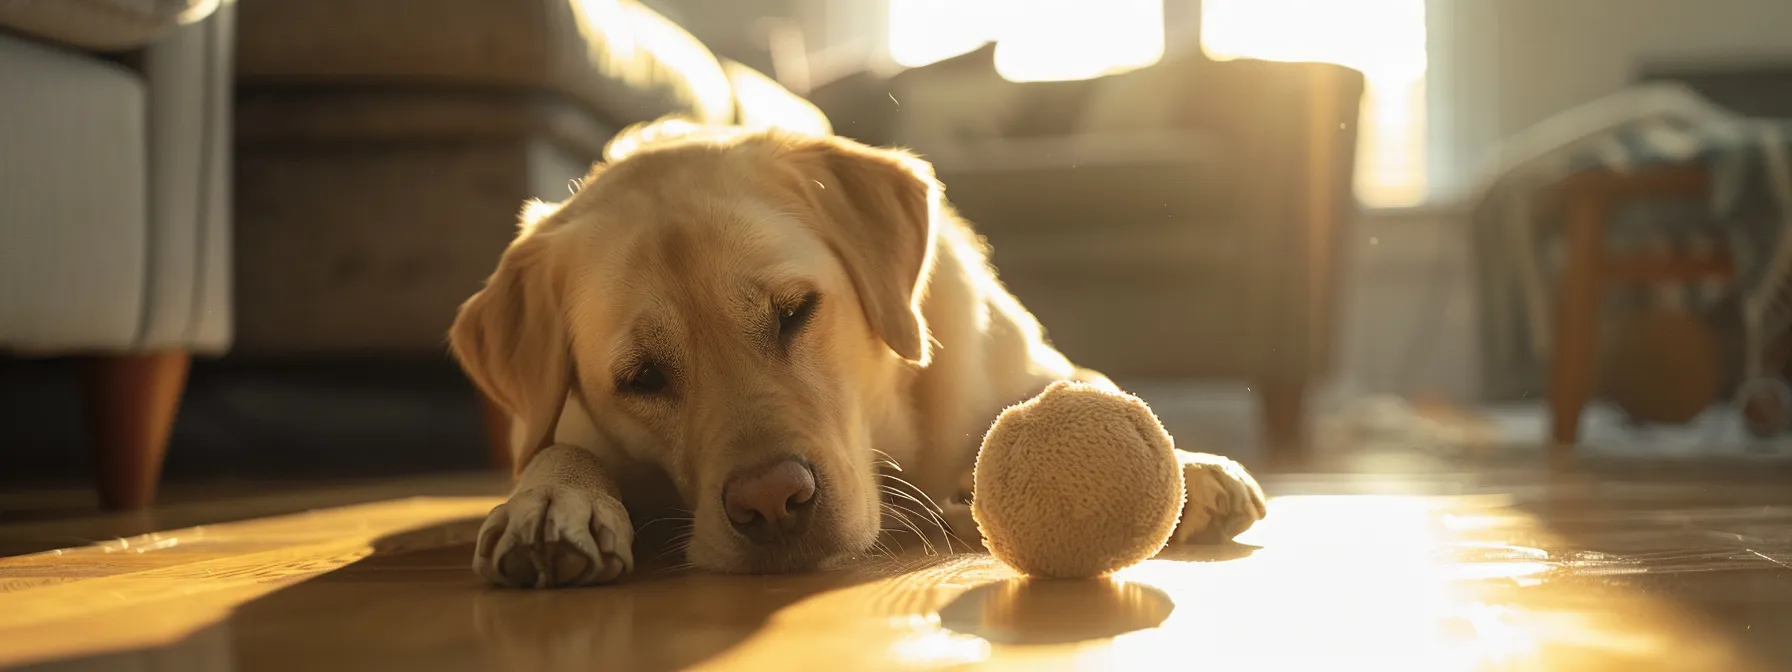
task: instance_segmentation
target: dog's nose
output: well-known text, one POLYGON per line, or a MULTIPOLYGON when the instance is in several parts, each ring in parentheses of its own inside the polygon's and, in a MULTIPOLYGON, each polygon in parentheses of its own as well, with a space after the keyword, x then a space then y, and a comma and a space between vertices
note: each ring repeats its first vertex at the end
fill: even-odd
POLYGON ((774 543, 799 536, 806 527, 816 496, 817 487, 813 473, 808 466, 794 459, 788 459, 769 466, 736 472, 725 485, 723 495, 726 512, 735 529, 753 541, 761 543, 774 543))

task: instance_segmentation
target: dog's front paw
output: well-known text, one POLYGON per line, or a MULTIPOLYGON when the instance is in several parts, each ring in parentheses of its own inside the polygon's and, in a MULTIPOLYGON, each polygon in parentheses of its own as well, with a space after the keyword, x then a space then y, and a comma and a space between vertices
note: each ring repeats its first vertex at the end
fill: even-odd
POLYGON ((1181 518, 1169 543, 1210 544, 1228 541, 1246 531, 1266 514, 1266 500, 1261 488, 1252 476, 1234 460, 1214 455, 1198 453, 1180 454, 1185 484, 1186 498, 1181 518))
POLYGON ((611 582, 633 569, 631 520, 621 502, 612 496, 562 487, 543 487, 520 490, 489 513, 479 533, 473 565, 475 571, 496 585, 517 588, 545 588, 592 585, 611 582))

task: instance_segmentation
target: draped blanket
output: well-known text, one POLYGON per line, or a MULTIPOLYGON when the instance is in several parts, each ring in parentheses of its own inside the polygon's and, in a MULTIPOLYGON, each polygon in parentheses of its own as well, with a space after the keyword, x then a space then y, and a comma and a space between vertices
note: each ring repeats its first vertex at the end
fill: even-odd
POLYGON ((1545 385, 1557 283, 1565 256, 1561 208, 1540 208, 1545 191, 1573 174, 1589 170, 1629 171, 1660 165, 1700 165, 1711 175, 1711 197, 1704 203, 1649 202, 1614 209, 1606 238, 1613 252, 1726 246, 1734 257, 1739 277, 1738 287, 1716 282, 1704 285, 1646 287, 1610 296, 1610 306, 1669 301, 1694 312, 1742 325, 1741 371, 1747 378, 1758 374, 1765 336, 1780 333, 1792 324, 1792 225, 1792 170, 1786 140, 1792 137, 1792 121, 1741 118, 1677 83, 1637 86, 1555 116, 1506 140, 1483 175, 1471 219, 1482 322, 1482 392, 1489 402, 1542 397, 1545 385))

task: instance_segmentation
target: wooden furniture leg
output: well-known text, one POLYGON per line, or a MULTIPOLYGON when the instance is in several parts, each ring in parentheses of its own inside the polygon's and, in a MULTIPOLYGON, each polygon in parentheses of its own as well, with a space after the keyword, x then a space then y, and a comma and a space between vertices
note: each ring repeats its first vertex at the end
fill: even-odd
POLYGON ((1595 192, 1569 200, 1566 224, 1567 257, 1559 296, 1553 359, 1550 374, 1551 437, 1553 454, 1564 455, 1578 440, 1578 431, 1582 413, 1592 393, 1604 249, 1604 230, 1607 212, 1606 201, 1595 192))
POLYGON ((479 395, 486 436, 486 441, 490 462, 495 469, 508 474, 513 472, 511 444, 511 430, 512 420, 509 414, 484 394, 479 395))
POLYGON ((1615 204, 1622 202, 1704 199, 1709 192, 1709 176, 1702 170, 1668 166, 1625 175, 1599 171, 1571 178, 1562 193, 1565 199, 1567 256, 1558 299, 1553 358, 1549 370, 1551 457, 1565 458, 1578 442, 1581 416, 1594 391, 1600 303, 1606 285, 1666 282, 1687 282, 1711 279, 1734 281, 1733 261, 1722 251, 1699 258, 1669 255, 1632 255, 1612 260, 1606 259, 1605 234, 1608 219, 1615 204))
POLYGON ((109 510, 141 509, 153 504, 168 443, 186 383, 191 356, 180 350, 149 353, 98 357, 89 362, 84 383, 87 422, 95 458, 95 479, 102 506, 109 510))
POLYGON ((1271 465, 1278 468, 1300 466, 1305 461, 1308 436, 1308 425, 1305 406, 1307 387, 1304 381, 1259 381, 1253 388, 1258 399, 1263 444, 1271 465))

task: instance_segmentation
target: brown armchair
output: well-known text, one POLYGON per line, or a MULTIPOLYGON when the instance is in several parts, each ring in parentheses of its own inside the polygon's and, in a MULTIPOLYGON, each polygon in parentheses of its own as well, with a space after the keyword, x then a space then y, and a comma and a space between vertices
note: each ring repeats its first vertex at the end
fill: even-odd
POLYGON ((1079 82, 1010 83, 995 74, 989 49, 883 79, 861 77, 836 83, 811 95, 841 132, 871 143, 910 146, 933 161, 951 202, 989 238, 1004 282, 1040 317, 1054 343, 1079 363, 1123 379, 1236 379, 1248 385, 1261 402, 1267 441, 1274 448, 1298 449, 1305 440, 1307 390, 1331 368, 1341 232, 1356 208, 1351 192, 1358 109, 1365 81, 1359 72, 1331 64, 1181 59, 1120 75, 1079 82))

